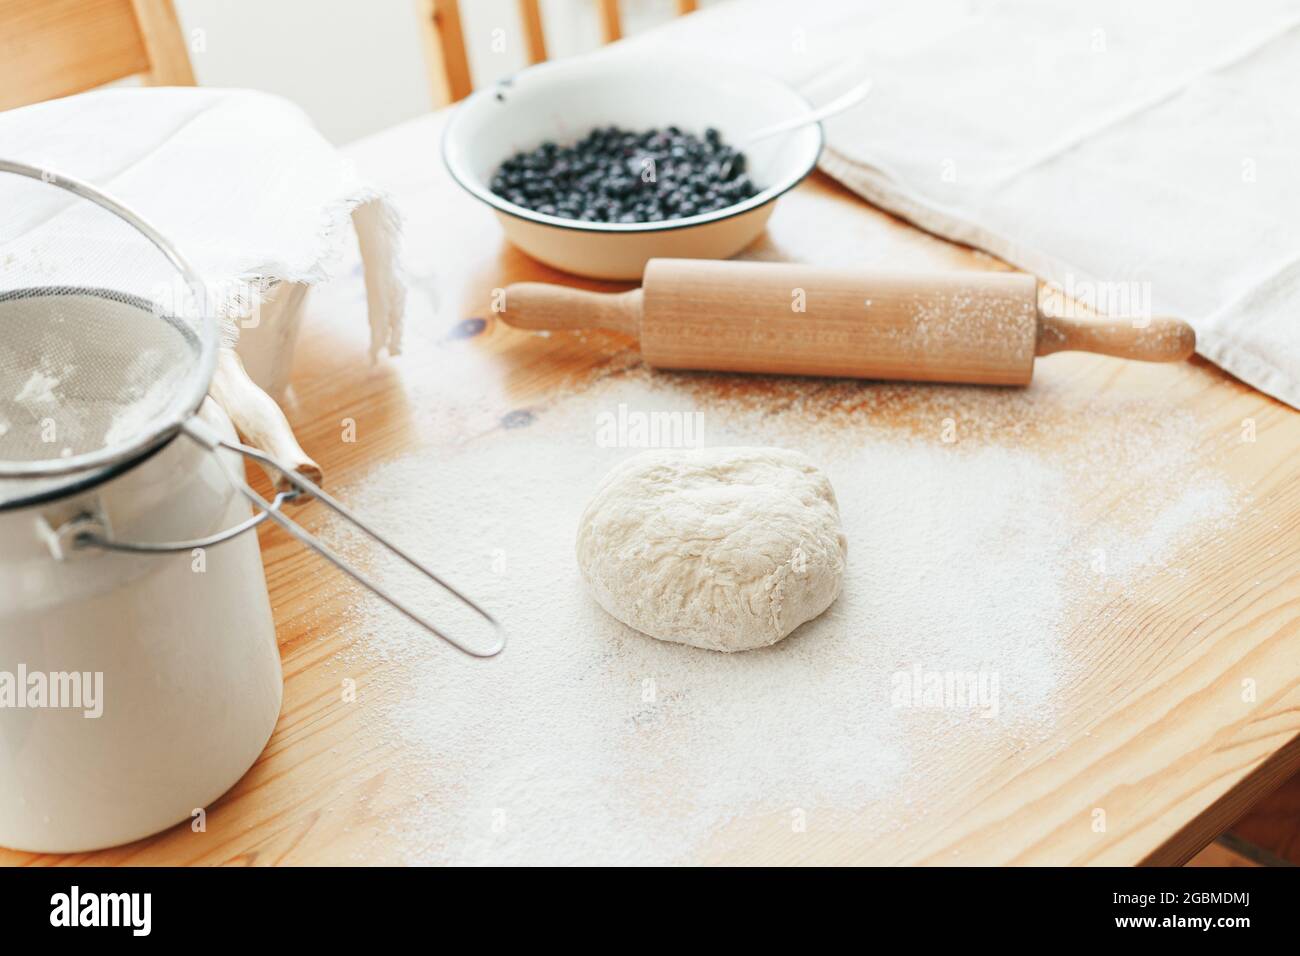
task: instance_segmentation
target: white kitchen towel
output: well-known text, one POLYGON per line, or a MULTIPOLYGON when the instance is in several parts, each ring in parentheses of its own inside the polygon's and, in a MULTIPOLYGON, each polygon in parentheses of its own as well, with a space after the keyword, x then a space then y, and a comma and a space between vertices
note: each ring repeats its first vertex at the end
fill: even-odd
POLYGON ((599 55, 622 56, 668 51, 767 70, 806 90, 814 101, 828 100, 866 73, 876 82, 863 106, 829 122, 822 168, 866 199, 941 236, 977 246, 1062 288, 1103 312, 1151 311, 1180 316, 1195 324, 1201 354, 1256 387, 1300 409, 1300 4, 1294 0, 1088 0, 910 0, 906 4, 881 0, 732 0, 615 45, 599 55))
MULTIPOLYGON (((277 280, 311 285, 327 279, 347 248, 349 222, 355 228, 364 263, 373 358, 383 348, 396 355, 400 347, 405 296, 398 265, 399 221, 384 195, 357 178, 351 164, 319 134, 302 111, 284 99, 252 91, 193 88, 128 88, 97 91, 0 113, 0 156, 90 181, 153 223, 200 272, 222 318, 227 344, 238 335, 238 326, 277 280)), ((30 198, 30 186, 0 174, 0 210, 6 210, 3 237, 48 224, 26 204, 29 224, 15 223, 15 205, 5 208, 5 196, 30 198)))

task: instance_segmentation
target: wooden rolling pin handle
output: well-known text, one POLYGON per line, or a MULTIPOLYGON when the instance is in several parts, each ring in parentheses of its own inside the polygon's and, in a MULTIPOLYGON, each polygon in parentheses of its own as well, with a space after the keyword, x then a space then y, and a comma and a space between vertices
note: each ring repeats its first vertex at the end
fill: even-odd
MULTIPOLYGON (((293 471, 317 485, 323 484, 323 470, 300 446, 279 405, 249 377, 237 353, 226 347, 218 351, 217 367, 210 388, 210 395, 225 411, 246 442, 291 467, 293 471)), ((286 492, 296 487, 275 470, 264 466, 264 470, 278 492, 286 492)))
POLYGON ((535 330, 611 329, 636 337, 640 336, 642 309, 642 290, 637 289, 617 294, 597 293, 543 283, 523 282, 506 286, 504 307, 500 314, 503 321, 516 328, 535 330))
POLYGON ((1036 354, 1042 356, 1064 351, 1083 351, 1148 362, 1170 362, 1186 360, 1194 353, 1196 344, 1195 330, 1188 324, 1176 318, 1160 317, 1138 320, 1131 319, 1083 320, 1039 314, 1036 354))

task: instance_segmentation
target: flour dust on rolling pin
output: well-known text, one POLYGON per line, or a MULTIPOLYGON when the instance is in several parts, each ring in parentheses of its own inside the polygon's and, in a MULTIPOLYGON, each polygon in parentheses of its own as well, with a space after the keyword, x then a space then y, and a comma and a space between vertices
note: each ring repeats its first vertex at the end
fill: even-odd
POLYGON ((1155 319, 1142 328, 1122 318, 1084 322, 1041 314, 1035 278, 1021 273, 961 272, 914 274, 820 268, 800 264, 694 260, 650 260, 641 289, 612 296, 535 283, 521 283, 507 288, 508 308, 501 314, 506 323, 521 328, 610 328, 639 338, 644 359, 652 367, 1023 386, 1031 380, 1036 356, 1070 348, 1147 361, 1177 361, 1190 355, 1196 339, 1190 327, 1176 319, 1155 319))

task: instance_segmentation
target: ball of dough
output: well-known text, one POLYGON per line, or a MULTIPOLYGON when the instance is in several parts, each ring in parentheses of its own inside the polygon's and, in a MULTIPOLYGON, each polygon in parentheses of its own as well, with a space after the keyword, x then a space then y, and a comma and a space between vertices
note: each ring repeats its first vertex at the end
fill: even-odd
POLYGON ((771 645, 825 610, 840 593, 847 550, 835 496, 825 474, 802 453, 769 446, 647 451, 620 463, 603 481, 580 521, 577 543, 578 566, 601 606, 619 620, 657 639, 722 651, 738 651, 771 645))

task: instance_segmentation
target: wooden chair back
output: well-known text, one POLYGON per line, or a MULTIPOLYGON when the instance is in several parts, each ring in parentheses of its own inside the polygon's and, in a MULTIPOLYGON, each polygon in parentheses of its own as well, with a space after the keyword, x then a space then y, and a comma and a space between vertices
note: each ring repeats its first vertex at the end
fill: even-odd
POLYGON ((0 111, 88 90, 129 76, 142 75, 149 85, 195 85, 195 80, 181 28, 171 0, 0 0, 0 111))
MULTIPOLYGON (((427 47, 436 100, 441 103, 455 102, 467 96, 473 89, 458 0, 426 0, 427 47)), ((540 0, 517 0, 530 64, 548 59, 540 9, 540 0)), ((613 42, 623 36, 619 0, 597 0, 604 42, 613 42)), ((678 16, 690 13, 697 9, 698 0, 675 0, 678 16)))

